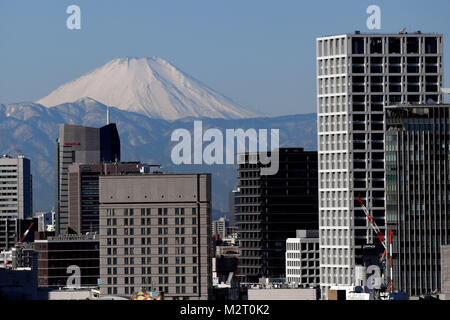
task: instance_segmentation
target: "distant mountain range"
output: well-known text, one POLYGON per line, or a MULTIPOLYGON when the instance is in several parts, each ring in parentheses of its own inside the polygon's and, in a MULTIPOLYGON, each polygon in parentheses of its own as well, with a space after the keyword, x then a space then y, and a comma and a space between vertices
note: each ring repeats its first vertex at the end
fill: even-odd
POLYGON ((69 102, 73 102, 85 97, 89 97, 109 106, 113 106, 126 111, 136 112, 154 118, 169 120, 175 120, 188 117, 199 117, 233 119, 256 117, 264 114, 246 109, 228 98, 159 57, 143 58, 131 58, 127 57, 115 59, 75 80, 61 86, 47 96, 37 101, 37 103, 50 107, 69 102))
MULTIPOLYGON (((237 173, 235 165, 185 165, 177 166, 171 163, 171 149, 176 143, 170 141, 171 132, 179 127, 193 132, 193 120, 202 120, 204 128, 217 128, 224 132, 228 128, 280 129, 280 145, 286 147, 303 147, 307 150, 316 150, 316 114, 310 114, 286 116, 269 118, 265 117, 242 119, 209 118, 196 116, 175 120, 156 119, 144 114, 122 110, 110 107, 111 122, 116 122, 121 139, 122 161, 130 161, 134 160, 152 164, 162 164, 165 172, 212 172, 213 206, 217 215, 228 210, 228 194, 237 184, 237 173)), ((74 102, 60 104, 49 108, 37 103, 0 104, 0 154, 23 154, 32 161, 32 167, 34 191, 34 210, 47 210, 53 207, 54 199, 54 145, 59 133, 57 124, 66 123, 97 127, 103 126, 106 121, 106 105, 90 98, 83 98, 74 102)), ((48 102, 51 98, 42 100, 48 102)))

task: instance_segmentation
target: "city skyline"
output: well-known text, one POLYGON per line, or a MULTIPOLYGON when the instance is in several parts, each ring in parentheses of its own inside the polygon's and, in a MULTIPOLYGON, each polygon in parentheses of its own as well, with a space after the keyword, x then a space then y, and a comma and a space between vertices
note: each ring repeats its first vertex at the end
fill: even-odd
POLYGON ((254 305, 243 300, 270 300, 450 300, 450 91, 444 83, 449 70, 447 62, 449 2, 439 5, 418 1, 325 1, 310 3, 288 0, 276 3, 268 0, 182 2, 177 0, 123 2, 46 0, 45 5, 0 3, 0 35, 6 34, 0 45, 0 112, 0 300, 180 300, 170 311, 182 315, 278 315, 271 303, 254 305), (208 306, 189 304, 186 300, 207 300, 208 306), (258 313, 261 306, 267 306, 270 313, 258 313))

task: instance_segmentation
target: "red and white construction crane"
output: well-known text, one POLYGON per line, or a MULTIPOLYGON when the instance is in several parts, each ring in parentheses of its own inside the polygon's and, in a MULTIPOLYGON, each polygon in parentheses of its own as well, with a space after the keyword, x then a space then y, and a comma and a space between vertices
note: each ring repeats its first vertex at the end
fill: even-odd
MULTIPOLYGON (((19 243, 22 243, 31 229, 34 224, 34 222, 31 222, 31 223, 27 230, 25 231, 20 240, 19 243)), ((5 261, 5 269, 8 264, 8 260, 6 258, 5 261)))
MULTIPOLYGON (((377 225, 372 215, 371 215, 359 196, 355 197, 357 198, 361 206, 362 207, 366 217, 369 222, 369 224, 375 232, 384 248, 385 249, 380 260, 382 261, 385 257, 387 249, 386 239, 385 238, 380 229, 377 225)), ((390 251, 389 249, 390 257, 390 286, 388 290, 391 292, 393 291, 393 285, 392 258, 392 230, 390 230, 390 251)))

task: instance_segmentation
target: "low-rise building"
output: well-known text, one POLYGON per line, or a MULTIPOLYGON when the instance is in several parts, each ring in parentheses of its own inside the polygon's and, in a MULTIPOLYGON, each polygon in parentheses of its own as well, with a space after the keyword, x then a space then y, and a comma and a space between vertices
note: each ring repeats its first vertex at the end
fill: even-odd
POLYGON ((100 277, 99 264, 99 236, 95 234, 75 235, 62 234, 58 236, 50 236, 46 238, 35 240, 35 249, 38 253, 38 283, 39 287, 66 287, 69 283, 69 286, 89 287, 98 287, 98 282, 100 277), (79 277, 79 283, 74 277, 79 277))
POLYGON ((288 238, 286 241, 286 282, 295 284, 306 287, 315 287, 320 285, 320 270, 319 247, 319 239, 318 230, 297 230, 296 238, 288 238))

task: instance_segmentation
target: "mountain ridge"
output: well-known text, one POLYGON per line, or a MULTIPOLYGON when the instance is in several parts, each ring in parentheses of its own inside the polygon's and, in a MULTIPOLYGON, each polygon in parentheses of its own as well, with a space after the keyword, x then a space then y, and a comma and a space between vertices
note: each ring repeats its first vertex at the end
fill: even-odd
MULTIPOLYGON (((117 124, 121 142, 122 161, 139 161, 151 164, 162 164, 164 171, 177 173, 210 172, 213 178, 213 208, 217 211, 227 212, 228 206, 228 193, 236 186, 237 180, 236 165, 174 165, 171 161, 171 149, 176 143, 170 141, 170 136, 174 129, 184 128, 193 133, 193 120, 202 120, 204 127, 213 127, 223 131, 228 128, 241 128, 245 130, 249 128, 261 129, 280 128, 280 145, 286 147, 303 147, 307 150, 316 150, 316 114, 310 114, 286 116, 266 118, 239 119, 195 118, 170 121, 162 119, 153 119, 141 114, 121 110, 110 106, 111 121, 117 124)), ((34 207, 38 210, 47 210, 52 208, 54 200, 54 153, 55 141, 59 134, 58 124, 63 123, 77 124, 86 126, 99 127, 106 124, 106 110, 107 106, 92 99, 87 99, 74 103, 66 103, 50 108, 34 103, 0 104, 0 154, 23 154, 31 160, 34 189, 34 207)))
POLYGON ((140 58, 133 57, 115 58, 99 67, 69 82, 62 85, 36 102, 50 108, 68 102, 75 102, 85 97, 89 97, 103 104, 116 107, 122 110, 140 113, 153 118, 161 118, 167 120, 175 120, 189 116, 231 119, 254 117, 260 116, 261 114, 238 105, 236 102, 208 86, 160 57, 140 58))

